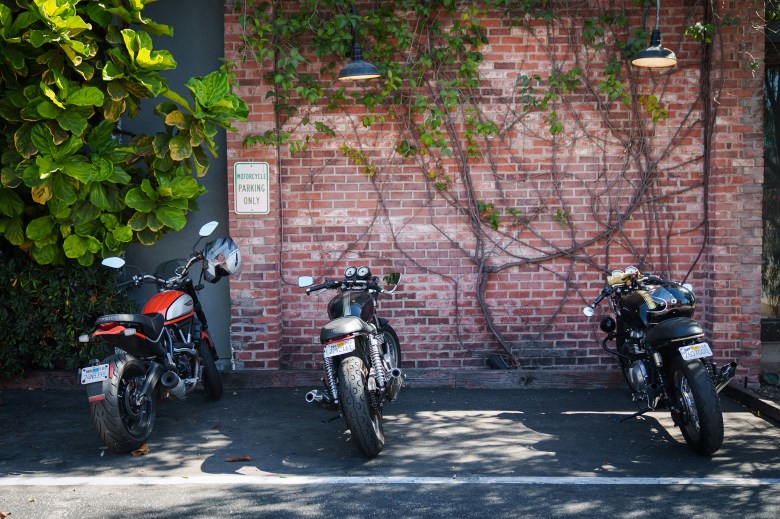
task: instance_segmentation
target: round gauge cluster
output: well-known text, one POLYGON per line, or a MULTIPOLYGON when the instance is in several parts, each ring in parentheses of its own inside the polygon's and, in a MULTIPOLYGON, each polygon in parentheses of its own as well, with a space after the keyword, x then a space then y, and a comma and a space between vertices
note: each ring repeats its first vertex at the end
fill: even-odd
POLYGON ((365 279, 369 279, 371 276, 371 272, 368 266, 363 266, 356 268, 351 266, 346 269, 344 274, 347 279, 356 277, 361 280, 365 279))

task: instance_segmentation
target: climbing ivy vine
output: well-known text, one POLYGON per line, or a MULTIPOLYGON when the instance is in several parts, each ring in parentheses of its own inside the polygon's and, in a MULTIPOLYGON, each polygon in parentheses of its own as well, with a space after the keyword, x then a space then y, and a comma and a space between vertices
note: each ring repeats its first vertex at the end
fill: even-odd
MULTIPOLYGON (((339 147, 344 157, 372 178, 393 174, 372 163, 372 154, 344 133, 329 115, 347 115, 366 128, 391 122, 398 128, 394 150, 400 160, 414 163, 431 187, 430 199, 438 197, 469 222, 473 238, 467 247, 440 228, 440 232, 475 265, 479 302, 491 331, 513 361, 515 347, 493 320, 494 309, 485 294, 491 280, 504 271, 531 267, 554 273, 566 287, 552 319, 577 289, 574 272, 579 264, 608 271, 602 255, 605 246, 617 245, 642 266, 668 273, 671 265, 669 243, 675 235, 705 231, 699 242, 706 243, 706 206, 701 221, 675 229, 675 222, 661 218, 663 203, 688 189, 706 190, 706 174, 698 185, 675 191, 659 186, 659 166, 675 149, 675 141, 700 132, 697 102, 706 104, 704 140, 709 139, 714 109, 709 74, 702 72, 702 94, 687 107, 677 109, 681 126, 662 148, 649 145, 656 126, 665 124, 669 111, 663 93, 672 73, 642 74, 630 67, 629 57, 649 43, 648 1, 571 3, 552 0, 487 0, 467 2, 448 0, 408 0, 354 3, 341 0, 301 0, 294 3, 245 0, 236 4, 245 57, 263 64, 277 118, 274 129, 245 137, 245 146, 266 145, 295 155, 326 139, 348 140, 339 147), (524 31, 544 56, 533 71, 518 65, 511 86, 494 86, 483 65, 489 52, 496 61, 487 21, 514 31, 524 31), (521 165, 524 159, 509 143, 524 136, 545 144, 551 157, 543 175, 521 172, 511 182, 525 182, 527 190, 537 195, 520 206, 506 191, 510 181, 496 159, 502 155, 521 165), (624 157, 620 171, 605 170, 597 175, 597 185, 590 185, 564 170, 559 157, 579 141, 591 149, 624 157), (381 79, 354 87, 335 81, 336 72, 348 56, 354 34, 362 44, 364 57, 379 67, 381 79), (574 184, 592 196, 587 209, 573 207, 561 187, 564 183, 574 184), (624 231, 629 218, 645 218, 648 232, 639 239, 624 231), (580 118, 583 106, 595 111, 599 130, 593 130, 580 118), (552 240, 547 233, 552 227, 564 238, 552 240), (354 117, 354 106, 362 107, 363 114, 354 117), (501 105, 502 111, 485 109, 501 105)), ((721 27, 735 22, 734 13, 720 13, 706 0, 691 6, 686 17, 687 37, 701 45, 700 59, 703 72, 713 67, 708 49, 721 27)), ((439 273, 402 249, 408 260, 422 269, 439 273)), ((459 280, 450 278, 457 292, 459 280)))

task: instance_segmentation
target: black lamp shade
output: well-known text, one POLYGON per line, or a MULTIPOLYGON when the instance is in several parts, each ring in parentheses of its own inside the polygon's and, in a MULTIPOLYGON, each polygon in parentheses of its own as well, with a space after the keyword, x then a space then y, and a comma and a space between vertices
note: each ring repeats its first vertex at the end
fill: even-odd
POLYGON ((357 61, 352 61, 344 67, 341 70, 338 75, 339 80, 354 80, 352 81, 374 79, 380 77, 377 67, 372 64, 362 60, 357 61))
POLYGON ((674 66, 677 62, 676 56, 674 52, 661 46, 661 35, 659 29, 654 29, 652 33, 649 47, 636 53, 632 59, 632 64, 639 67, 652 68, 660 68, 674 66))
POLYGON ((362 59, 362 50, 358 42, 353 41, 352 56, 351 62, 341 69, 338 75, 338 80, 355 81, 373 79, 380 77, 377 67, 372 64, 367 62, 362 59))

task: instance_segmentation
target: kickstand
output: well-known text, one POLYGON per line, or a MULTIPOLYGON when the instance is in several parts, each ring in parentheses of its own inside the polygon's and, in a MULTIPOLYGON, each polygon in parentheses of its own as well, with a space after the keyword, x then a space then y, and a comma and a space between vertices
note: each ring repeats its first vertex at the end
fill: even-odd
POLYGON ((322 420, 323 423, 330 423, 334 421, 339 419, 341 416, 342 415, 338 414, 333 417, 333 418, 325 420, 322 420))
POLYGON ((647 410, 638 411, 630 415, 621 418, 616 420, 618 423, 622 423, 629 420, 640 416, 650 411, 650 409, 645 409, 647 410))

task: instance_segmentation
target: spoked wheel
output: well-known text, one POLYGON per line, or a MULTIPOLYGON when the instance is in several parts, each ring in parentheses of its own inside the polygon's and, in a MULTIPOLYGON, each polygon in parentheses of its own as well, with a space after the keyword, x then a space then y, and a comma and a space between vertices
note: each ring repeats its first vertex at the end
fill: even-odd
POLYGON ((219 399, 223 392, 223 386, 219 372, 214 358, 213 347, 210 336, 204 332, 197 350, 202 363, 202 381, 208 396, 214 399, 219 399))
POLYGON ((346 357, 340 362, 338 370, 338 380, 342 406, 345 420, 352 435, 362 453, 368 457, 375 457, 382 451, 384 444, 382 417, 373 411, 367 385, 367 371, 361 359, 357 357, 346 357))
POLYGON ((138 394, 144 384, 146 372, 144 363, 125 354, 117 354, 107 358, 104 362, 110 364, 113 376, 108 380, 110 387, 103 400, 90 403, 93 421, 101 438, 111 450, 118 453, 129 452, 145 444, 152 432, 155 415, 154 393, 140 399, 138 394))
POLYGON ((716 452, 722 445, 724 432, 721 404, 714 386, 703 364, 699 360, 686 361, 677 355, 672 361, 671 368, 675 394, 675 402, 680 411, 679 426, 687 444, 691 449, 702 455, 709 456, 716 452))
POLYGON ((401 359, 401 354, 400 343, 396 333, 388 323, 382 326, 381 331, 383 332, 385 341, 383 354, 389 354, 391 368, 400 367, 401 359))

